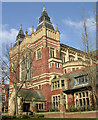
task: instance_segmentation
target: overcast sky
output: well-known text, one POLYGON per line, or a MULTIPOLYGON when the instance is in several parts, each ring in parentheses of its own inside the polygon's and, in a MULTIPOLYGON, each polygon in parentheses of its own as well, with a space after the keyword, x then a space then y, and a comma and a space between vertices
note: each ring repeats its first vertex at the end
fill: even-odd
MULTIPOLYGON (((20 28, 20 24, 22 24, 23 29, 24 33, 27 28, 30 35, 31 33, 31 29, 33 25, 35 30, 36 30, 39 18, 41 15, 43 9, 43 5, 45 5, 46 10, 49 16, 54 27, 55 28, 57 23, 60 33, 60 39, 61 43, 65 44, 78 49, 81 49, 81 34, 83 19, 83 8, 85 11, 85 15, 87 19, 88 32, 90 39, 93 39, 94 49, 96 49, 95 45, 96 45, 95 35, 96 33, 96 26, 94 22, 96 21, 95 18, 95 11, 96 3, 86 2, 85 3, 81 2, 69 2, 71 3, 65 2, 24 2, 12 2, 14 3, 8 2, 9 3, 3 2, 2 5, 2 43, 10 43, 14 44, 14 43, 16 39, 16 35, 17 35, 20 28)), ((1 36, 1 30, 0 32, 0 38, 1 36)))

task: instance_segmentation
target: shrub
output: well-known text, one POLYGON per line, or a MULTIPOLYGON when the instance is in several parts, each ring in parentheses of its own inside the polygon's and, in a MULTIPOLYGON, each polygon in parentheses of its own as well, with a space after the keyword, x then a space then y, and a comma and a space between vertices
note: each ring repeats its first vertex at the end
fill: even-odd
POLYGON ((37 118, 41 118, 45 116, 42 114, 35 114, 36 119, 37 118))
POLYGON ((50 112, 55 112, 55 109, 54 108, 50 108, 49 111, 50 112))
POLYGON ((75 108, 74 106, 70 105, 68 111, 70 112, 74 112, 75 108))
POLYGON ((12 117, 13 116, 2 116, 2 120, 10 120, 12 117))
POLYGON ((92 106, 88 106, 87 109, 87 111, 91 111, 92 110, 92 106))
POLYGON ((23 119, 27 118, 30 118, 30 116, 26 115, 22 115, 17 118, 25 118, 23 119))

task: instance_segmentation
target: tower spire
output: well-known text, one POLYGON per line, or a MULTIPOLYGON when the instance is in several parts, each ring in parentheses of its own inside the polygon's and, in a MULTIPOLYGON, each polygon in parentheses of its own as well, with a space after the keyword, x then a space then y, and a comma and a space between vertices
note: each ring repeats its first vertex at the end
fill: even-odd
POLYGON ((51 22, 50 17, 49 17, 45 8, 45 5, 43 5, 43 9, 40 19, 39 17, 39 21, 36 31, 40 29, 40 27, 41 29, 44 24, 45 23, 45 27, 49 28, 53 30, 54 30, 54 28, 51 22), (45 21, 45 22, 44 22, 44 21, 45 21))
POLYGON ((45 5, 43 5, 43 11, 47 10, 45 9, 45 5))
POLYGON ((20 28, 22 31, 22 24, 20 24, 20 28))

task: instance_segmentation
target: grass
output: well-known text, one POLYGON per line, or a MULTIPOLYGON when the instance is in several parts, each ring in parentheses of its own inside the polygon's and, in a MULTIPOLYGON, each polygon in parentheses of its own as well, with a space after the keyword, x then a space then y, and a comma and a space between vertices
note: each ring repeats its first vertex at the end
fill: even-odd
POLYGON ((31 118, 33 119, 27 118, 29 119, 12 119, 15 120, 98 120, 98 118, 73 118, 75 119, 69 118, 31 118))

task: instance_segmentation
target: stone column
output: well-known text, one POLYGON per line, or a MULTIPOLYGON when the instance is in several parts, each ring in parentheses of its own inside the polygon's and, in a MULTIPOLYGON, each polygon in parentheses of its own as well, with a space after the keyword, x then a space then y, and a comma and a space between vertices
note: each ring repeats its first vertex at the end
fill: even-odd
POLYGON ((75 57, 75 61, 78 60, 78 56, 76 52, 75 57))
POLYGON ((30 104, 30 111, 33 112, 34 112, 35 103, 33 102, 31 103, 30 104))
POLYGON ((66 60, 65 58, 66 61, 65 62, 69 61, 69 50, 67 48, 66 55, 66 60))
POLYGON ((65 110, 65 102, 64 95, 62 93, 60 96, 60 112, 64 112, 65 110))
POLYGON ((22 104, 21 98, 18 98, 18 114, 21 115, 23 111, 22 106, 23 102, 22 104))

